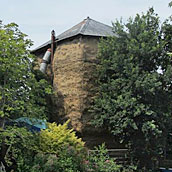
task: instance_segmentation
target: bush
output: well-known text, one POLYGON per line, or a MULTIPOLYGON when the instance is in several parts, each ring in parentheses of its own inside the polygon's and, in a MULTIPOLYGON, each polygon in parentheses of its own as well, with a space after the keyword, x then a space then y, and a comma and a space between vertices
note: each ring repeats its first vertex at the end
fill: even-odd
POLYGON ((33 133, 28 131, 24 128, 12 127, 7 128, 0 133, 0 145, 1 143, 0 152, 1 156, 0 157, 0 163, 2 162, 7 172, 11 172, 12 169, 16 172, 21 172, 25 171, 30 172, 73 172, 82 171, 82 160, 86 153, 84 146, 84 142, 76 136, 73 130, 68 129, 67 124, 68 126, 69 120, 65 124, 57 126, 55 123, 49 124, 47 129, 43 130, 39 133, 33 133))
POLYGON ((39 153, 35 156, 34 163, 35 165, 31 168, 31 172, 82 172, 81 160, 76 155, 72 154, 71 154, 68 151, 61 153, 57 155, 58 154, 53 154, 39 153))
POLYGON ((59 123, 58 127, 56 123, 49 123, 47 129, 43 130, 40 132, 39 147, 38 149, 43 152, 52 153, 57 153, 67 149, 70 148, 77 152, 78 153, 82 151, 84 151, 84 143, 79 137, 78 139, 73 129, 68 129, 68 127, 69 119, 67 122, 62 125, 60 124, 59 123))
MULTIPOLYGON (((0 132, 0 143, 1 145, 5 144, 6 150, 5 155, 3 159, 6 163, 4 164, 7 172, 11 172, 12 169, 16 172, 21 172, 25 171, 30 172, 90 172, 88 171, 97 172, 132 172, 132 170, 127 168, 124 170, 121 165, 117 165, 114 161, 114 159, 110 158, 106 149, 105 150, 105 145, 98 146, 90 155, 86 156, 86 151, 84 147, 84 142, 77 138, 74 131, 67 128, 68 120, 65 124, 57 126, 55 123, 49 124, 47 129, 43 130, 39 133, 33 133, 29 132, 24 128, 19 128, 15 127, 4 130, 4 132, 0 132)), ((0 157, 2 160, 2 153, 0 157)))
POLYGON ((47 129, 41 131, 39 137, 39 142, 37 146, 37 150, 38 152, 34 159, 34 164, 32 168, 31 167, 31 172, 76 172, 83 171, 82 168, 82 160, 86 153, 84 146, 84 142, 76 136, 75 131, 74 133, 73 129, 68 129, 68 125, 69 121, 68 121, 62 125, 61 124, 57 126, 57 124, 55 123, 49 123, 47 129))
POLYGON ((85 170, 85 172, 90 172, 88 171, 95 172, 131 172, 133 171, 132 168, 126 168, 124 169, 121 165, 117 165, 115 162, 115 159, 109 157, 107 149, 106 149, 104 144, 101 145, 95 148, 95 151, 91 152, 90 154, 84 162, 85 170))
POLYGON ((4 164, 5 169, 7 172, 11 172, 11 170, 14 170, 16 172, 20 172, 27 171, 30 169, 31 163, 33 160, 34 151, 35 141, 35 136, 33 133, 29 132, 24 128, 20 128, 13 126, 14 127, 9 127, 5 129, 7 130, 1 130, 0 133, 0 165, 4 164))

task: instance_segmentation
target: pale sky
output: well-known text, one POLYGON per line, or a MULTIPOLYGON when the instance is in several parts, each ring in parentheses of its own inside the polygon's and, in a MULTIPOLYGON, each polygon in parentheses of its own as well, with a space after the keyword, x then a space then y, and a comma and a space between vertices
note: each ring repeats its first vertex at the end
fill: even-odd
POLYGON ((16 23, 20 26, 20 30, 26 34, 34 43, 33 49, 49 40, 50 38, 50 32, 54 29, 56 33, 56 36, 60 34, 80 22, 88 16, 93 19, 106 24, 111 25, 111 23, 117 19, 123 18, 125 22, 130 16, 134 17, 136 13, 146 12, 149 7, 154 7, 156 13, 158 13, 162 21, 163 20, 168 17, 172 14, 172 8, 167 7, 170 0, 0 0, 0 19, 5 24, 12 22, 16 23))

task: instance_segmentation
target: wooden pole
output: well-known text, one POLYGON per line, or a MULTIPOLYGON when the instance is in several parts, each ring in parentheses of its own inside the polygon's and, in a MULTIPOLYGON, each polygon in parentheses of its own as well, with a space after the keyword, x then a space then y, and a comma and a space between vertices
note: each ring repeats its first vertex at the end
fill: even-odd
POLYGON ((51 80, 53 85, 53 82, 54 76, 53 71, 53 60, 54 56, 55 44, 55 32, 56 31, 52 30, 51 35, 51 80))

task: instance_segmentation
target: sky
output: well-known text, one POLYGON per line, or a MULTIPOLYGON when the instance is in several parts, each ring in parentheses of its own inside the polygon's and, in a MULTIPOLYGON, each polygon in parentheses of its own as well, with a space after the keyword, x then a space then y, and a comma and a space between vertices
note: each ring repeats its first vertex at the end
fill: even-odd
POLYGON ((30 49, 33 49, 46 42, 50 39, 50 32, 54 29, 56 33, 56 36, 60 34, 80 22, 88 16, 95 20, 111 26, 113 21, 122 17, 125 22, 130 17, 134 17, 137 13, 141 14, 143 12, 145 13, 150 7, 154 7, 156 13, 158 13, 162 21, 168 17, 172 14, 172 8, 167 7, 170 0, 0 0, 0 19, 5 24, 12 22, 14 22, 19 25, 20 30, 26 34, 32 40, 34 44, 30 49))

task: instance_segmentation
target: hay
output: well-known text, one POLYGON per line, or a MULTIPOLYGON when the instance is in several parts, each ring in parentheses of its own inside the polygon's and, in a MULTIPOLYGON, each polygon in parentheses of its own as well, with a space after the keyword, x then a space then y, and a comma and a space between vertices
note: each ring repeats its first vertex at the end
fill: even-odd
POLYGON ((88 108, 91 102, 93 96, 90 90, 94 87, 92 83, 93 79, 93 73, 95 69, 95 63, 97 52, 98 39, 92 37, 88 38, 77 38, 71 41, 65 42, 57 46, 54 57, 53 65, 54 79, 54 88, 56 95, 56 102, 55 102, 57 118, 64 119, 69 118, 71 121, 72 127, 77 131, 81 132, 83 129, 89 122, 88 108))
MULTIPOLYGON (((75 129, 86 143, 86 147, 92 148, 95 146, 105 142, 107 147, 119 148, 121 145, 115 142, 108 132, 103 129, 97 129, 90 125, 91 116, 89 112, 89 109, 95 95, 95 91, 94 74, 96 67, 96 59, 98 47, 99 38, 82 36, 83 37, 75 37, 73 40, 69 39, 58 44, 54 55, 53 66, 54 79, 53 84, 54 91, 55 93, 50 102, 52 107, 52 112, 50 120, 58 123, 62 123, 70 118, 72 127, 75 129)), ((48 64, 47 75, 49 77, 51 77, 50 66, 48 64)), ((42 53, 38 59, 38 65, 41 61, 41 57, 44 55, 42 53)))

